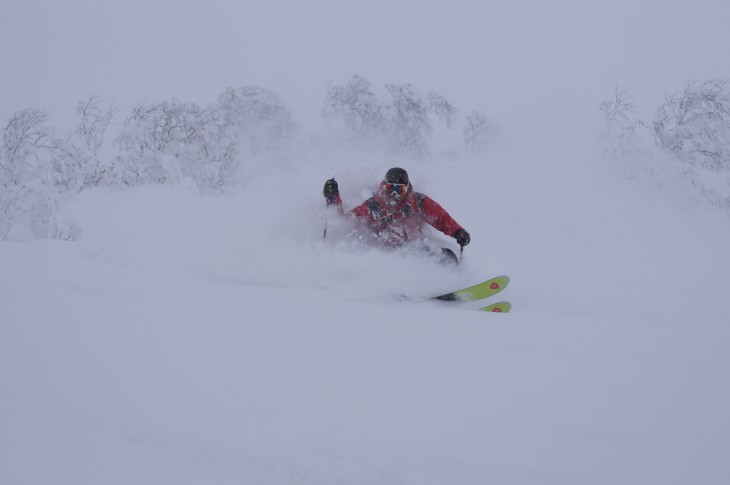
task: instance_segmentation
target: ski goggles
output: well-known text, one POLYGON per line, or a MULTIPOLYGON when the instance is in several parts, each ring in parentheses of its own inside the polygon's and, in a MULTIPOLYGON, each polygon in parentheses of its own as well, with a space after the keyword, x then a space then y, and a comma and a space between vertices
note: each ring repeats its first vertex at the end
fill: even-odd
POLYGON ((386 193, 396 193, 402 195, 406 193, 408 189, 408 184, 386 183, 385 182, 384 187, 386 193))

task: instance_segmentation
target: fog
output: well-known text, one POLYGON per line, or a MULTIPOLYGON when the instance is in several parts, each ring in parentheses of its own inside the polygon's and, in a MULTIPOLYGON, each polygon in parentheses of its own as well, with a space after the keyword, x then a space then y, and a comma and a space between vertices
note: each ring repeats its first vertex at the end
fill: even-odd
POLYGON ((353 74, 366 75, 376 82, 412 83, 428 90, 437 90, 463 109, 477 108, 505 125, 529 119, 543 125, 557 119, 568 122, 578 119, 577 111, 591 112, 617 82, 630 86, 641 110, 651 114, 666 93, 681 89, 689 80, 726 77, 725 51, 730 37, 724 24, 730 16, 730 5, 722 0, 575 1, 453 1, 447 6, 435 1, 307 2, 273 0, 268 2, 213 0, 204 4, 192 1, 4 1, 0 6, 0 46, 4 68, 0 81, 0 120, 5 120, 15 111, 29 107, 48 109, 57 128, 72 124, 74 104, 94 93, 126 110, 137 102, 175 98, 207 105, 227 86, 259 85, 279 93, 298 119, 307 126, 316 126, 328 82, 340 83, 353 74))

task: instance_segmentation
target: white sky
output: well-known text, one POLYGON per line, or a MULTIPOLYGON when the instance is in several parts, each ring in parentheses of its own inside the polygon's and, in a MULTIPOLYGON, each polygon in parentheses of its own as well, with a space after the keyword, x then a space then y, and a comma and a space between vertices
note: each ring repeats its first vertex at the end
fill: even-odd
POLYGON ((666 92, 679 90, 688 80, 730 76, 726 55, 729 38, 730 1, 722 0, 620 0, 488 1, 374 0, 353 2, 344 0, 211 0, 203 1, 177 0, 0 0, 0 122, 4 123, 14 111, 32 106, 50 110, 54 123, 63 125, 74 120, 75 103, 95 93, 127 110, 138 101, 176 98, 205 105, 215 100, 225 87, 256 84, 279 93, 301 122, 317 118, 327 83, 342 83, 355 72, 369 77, 374 83, 411 82, 422 90, 438 90, 463 110, 477 108, 497 118, 513 110, 527 112, 547 98, 563 106, 571 99, 591 110, 610 94, 615 82, 628 84, 641 108, 652 111, 666 92))

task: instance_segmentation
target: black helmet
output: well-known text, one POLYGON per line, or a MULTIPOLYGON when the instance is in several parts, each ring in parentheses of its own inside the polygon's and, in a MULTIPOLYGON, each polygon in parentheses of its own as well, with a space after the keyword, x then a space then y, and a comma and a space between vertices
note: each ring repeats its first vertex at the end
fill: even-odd
POLYGON ((383 181, 380 185, 380 190, 387 196, 389 205, 395 205, 401 200, 412 190, 407 172, 401 168, 395 167, 388 170, 383 181))
POLYGON ((384 181, 390 184, 409 184, 409 179, 406 169, 395 167, 388 170, 385 176, 384 181))

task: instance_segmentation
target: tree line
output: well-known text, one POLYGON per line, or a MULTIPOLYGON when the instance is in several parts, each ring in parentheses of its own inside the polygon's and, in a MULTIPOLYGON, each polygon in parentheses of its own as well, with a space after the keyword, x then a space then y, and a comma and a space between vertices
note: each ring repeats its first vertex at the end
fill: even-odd
MULTIPOLYGON (((0 239, 33 239, 51 237, 72 237, 58 229, 54 219, 57 210, 70 196, 93 187, 106 186, 132 187, 147 184, 176 184, 183 180, 192 181, 203 194, 223 193, 228 185, 237 184, 237 171, 253 160, 273 161, 285 158, 299 141, 300 127, 277 93, 257 86, 226 89, 215 102, 205 107, 178 100, 139 103, 131 108, 115 134, 111 132, 121 113, 118 107, 94 95, 76 105, 78 125, 63 138, 48 123, 50 113, 37 108, 21 110, 10 117, 4 128, 0 156, 0 239)), ((385 84, 386 97, 375 97, 373 83, 356 74, 342 86, 328 86, 323 103, 322 116, 329 122, 344 127, 339 133, 350 143, 383 147, 401 154, 421 155, 428 152, 430 139, 437 122, 452 130, 458 118, 458 111, 445 97, 435 92, 422 92, 410 84, 385 84)), ((463 130, 465 147, 470 150, 483 149, 491 128, 485 116, 473 110, 466 116, 463 130)))
POLYGON ((629 88, 617 84, 611 97, 599 105, 606 122, 606 128, 602 136, 605 154, 610 158, 622 164, 627 177, 647 179, 659 188, 669 185, 683 189, 698 202, 707 203, 730 212, 730 79, 712 79, 704 81, 691 81, 682 89, 666 95, 663 103, 658 107, 653 120, 642 120, 637 115, 637 106, 629 88))

